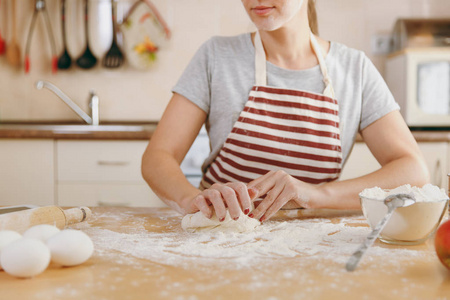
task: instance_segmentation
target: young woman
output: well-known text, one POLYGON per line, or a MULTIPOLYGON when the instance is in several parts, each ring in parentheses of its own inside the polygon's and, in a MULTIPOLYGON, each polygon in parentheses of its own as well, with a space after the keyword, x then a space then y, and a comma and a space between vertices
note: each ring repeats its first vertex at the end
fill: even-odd
POLYGON ((391 188, 407 183, 420 186, 428 182, 428 172, 419 148, 399 113, 399 108, 377 70, 363 53, 340 44, 323 40, 317 36, 317 30, 314 0, 241 0, 258 32, 231 37, 214 37, 202 45, 173 89, 173 96, 143 156, 142 167, 143 176, 155 193, 170 206, 183 214, 200 211, 209 218, 214 212, 221 221, 228 211, 233 219, 238 219, 241 212, 263 221, 268 219, 280 209, 293 207, 349 209, 359 207, 358 193, 365 188, 376 186, 391 188), (204 122, 210 137, 211 153, 203 165, 204 175, 199 189, 188 183, 179 166, 204 122), (382 167, 375 172, 358 178, 344 181, 337 180, 359 132, 382 167), (251 210, 254 199, 263 199, 255 210, 251 210))

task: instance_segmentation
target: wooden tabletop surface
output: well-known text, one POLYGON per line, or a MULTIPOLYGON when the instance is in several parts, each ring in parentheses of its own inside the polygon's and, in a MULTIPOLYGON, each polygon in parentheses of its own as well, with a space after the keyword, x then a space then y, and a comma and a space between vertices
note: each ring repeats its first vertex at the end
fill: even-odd
POLYGON ((77 224, 71 228, 82 230, 93 238, 95 249, 94 256, 81 266, 62 268, 53 264, 43 273, 31 279, 18 279, 0 271, 0 299, 259 299, 450 299, 450 272, 441 265, 434 251, 432 239, 419 246, 392 246, 377 241, 354 272, 347 272, 344 267, 346 259, 370 231, 360 211, 304 210, 282 211, 254 232, 239 234, 210 233, 192 234, 183 232, 180 226, 181 216, 167 208, 134 208, 94 207, 92 217, 88 222, 77 224), (215 252, 226 256, 230 253, 241 253, 237 256, 214 257, 215 252), (304 231, 294 230, 291 235, 283 229, 299 227, 304 231), (274 245, 273 254, 266 251, 268 242, 274 245), (321 237, 325 225, 329 232, 321 237), (294 252, 288 255, 288 247, 294 252), (218 246, 214 241, 222 241, 218 246))

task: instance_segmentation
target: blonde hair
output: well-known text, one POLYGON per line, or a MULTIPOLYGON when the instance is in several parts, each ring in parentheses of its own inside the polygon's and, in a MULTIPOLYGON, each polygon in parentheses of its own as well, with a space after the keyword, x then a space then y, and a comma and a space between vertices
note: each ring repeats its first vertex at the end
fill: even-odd
POLYGON ((315 5, 315 0, 308 0, 308 15, 309 25, 313 34, 318 35, 318 26, 317 13, 315 5))

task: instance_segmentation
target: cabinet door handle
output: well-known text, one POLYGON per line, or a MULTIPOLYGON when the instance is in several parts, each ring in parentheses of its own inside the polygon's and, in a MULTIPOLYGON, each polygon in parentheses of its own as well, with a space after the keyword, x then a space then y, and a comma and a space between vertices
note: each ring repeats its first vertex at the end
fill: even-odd
POLYGON ((97 164, 101 166, 123 166, 128 165, 131 163, 128 161, 106 161, 100 160, 102 161, 97 161, 97 164))
POLYGON ((116 203, 112 203, 100 201, 97 202, 98 206, 105 207, 114 207, 118 206, 123 207, 127 207, 131 206, 131 203, 124 203, 126 202, 120 203, 121 202, 116 203))
POLYGON ((433 184, 438 186, 441 187, 442 181, 442 176, 441 163, 439 159, 436 162, 434 170, 433 179, 432 177, 432 182, 433 184))

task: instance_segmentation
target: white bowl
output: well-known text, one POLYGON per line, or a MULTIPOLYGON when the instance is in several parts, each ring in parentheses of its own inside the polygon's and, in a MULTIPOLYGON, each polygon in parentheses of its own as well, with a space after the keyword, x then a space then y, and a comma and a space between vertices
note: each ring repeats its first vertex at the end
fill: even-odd
MULTIPOLYGON (((379 238, 383 242, 391 244, 410 245, 419 244, 425 242, 435 231, 446 214, 448 209, 448 197, 445 199, 434 201, 418 202, 406 207, 397 208, 394 212, 384 228, 380 233, 379 238)), ((365 197, 362 192, 360 196, 363 213, 371 228, 373 229, 385 215, 388 209, 383 200, 378 198, 371 198, 365 197)), ((388 193, 390 190, 383 190, 388 193)))

